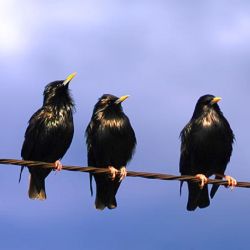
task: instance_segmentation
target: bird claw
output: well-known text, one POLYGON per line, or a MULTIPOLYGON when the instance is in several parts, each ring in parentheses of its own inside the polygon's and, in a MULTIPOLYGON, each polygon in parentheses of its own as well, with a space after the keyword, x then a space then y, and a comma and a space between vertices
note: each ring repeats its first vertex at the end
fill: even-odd
POLYGON ((58 160, 54 163, 55 170, 57 171, 61 171, 63 166, 61 162, 58 160))
POLYGON ((109 166, 108 168, 110 171, 110 177, 113 182, 114 178, 115 180, 116 174, 118 174, 118 170, 112 166, 109 166))
POLYGON ((228 185, 231 189, 231 190, 235 189, 233 188, 236 187, 237 183, 236 179, 233 178, 233 177, 226 175, 223 177, 228 181, 228 185))
POLYGON ((119 182, 121 182, 124 178, 125 180, 125 178, 127 175, 126 167, 125 166, 121 168, 120 171, 120 177, 119 182))
POLYGON ((199 179, 200 181, 200 185, 199 183, 200 189, 203 189, 204 185, 207 184, 208 180, 206 176, 202 174, 198 174, 194 176, 196 177, 195 178, 199 179))

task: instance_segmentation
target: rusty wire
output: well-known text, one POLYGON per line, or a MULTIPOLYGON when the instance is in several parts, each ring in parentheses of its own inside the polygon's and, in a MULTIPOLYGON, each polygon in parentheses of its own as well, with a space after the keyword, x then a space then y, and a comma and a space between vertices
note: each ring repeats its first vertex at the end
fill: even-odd
MULTIPOLYGON (((189 181, 195 182, 199 182, 199 180, 194 176, 185 175, 179 176, 172 175, 159 173, 139 172, 131 171, 127 171, 127 176, 132 177, 139 177, 149 179, 168 180, 189 181)), ((54 163, 50 163, 37 161, 28 161, 24 160, 8 159, 0 159, 0 164, 13 165, 25 166, 30 167, 51 168, 54 169, 54 163)), ((97 174, 104 173, 108 173, 111 171, 110 170, 106 168, 86 167, 74 166, 70 166, 64 165, 61 170, 74 171, 82 172, 97 173, 97 174)), ((229 182, 221 180, 209 179, 208 180, 208 184, 213 184, 227 186, 229 182)), ((250 182, 237 182, 237 187, 248 188, 250 188, 250 182)))

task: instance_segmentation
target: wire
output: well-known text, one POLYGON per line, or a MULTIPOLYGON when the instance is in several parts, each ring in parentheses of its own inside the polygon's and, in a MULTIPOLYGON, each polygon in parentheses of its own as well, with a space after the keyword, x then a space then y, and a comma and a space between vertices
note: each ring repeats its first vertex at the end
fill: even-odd
MULTIPOLYGON (((148 179, 169 180, 188 181, 197 182, 201 182, 194 176, 185 175, 179 176, 159 173, 139 172, 131 171, 127 171, 127 176, 132 177, 139 177, 148 179)), ((24 160, 8 159, 0 159, 0 164, 13 165, 25 166, 30 167, 51 168, 53 169, 55 168, 53 163, 42 162, 38 161, 28 161, 24 160)), ((103 173, 110 173, 110 170, 106 168, 87 167, 73 166, 69 166, 63 165, 62 170, 72 171, 85 172, 100 174, 103 173)), ((228 186, 228 182, 226 181, 212 179, 208 179, 208 184, 214 184, 219 185, 228 186)), ((250 182, 237 182, 237 187, 246 188, 250 188, 250 182)))

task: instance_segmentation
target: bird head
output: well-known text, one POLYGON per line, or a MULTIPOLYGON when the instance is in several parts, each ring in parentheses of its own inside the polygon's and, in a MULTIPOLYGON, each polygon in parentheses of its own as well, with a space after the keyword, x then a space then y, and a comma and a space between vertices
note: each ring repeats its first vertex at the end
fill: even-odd
POLYGON ((110 113, 115 113, 123 110, 122 109, 121 103, 129 97, 128 95, 121 96, 120 98, 110 94, 105 94, 101 96, 95 106, 94 110, 94 114, 101 113, 99 112, 110 113))
POLYGON ((196 105, 193 116, 193 118, 195 118, 201 115, 205 112, 209 112, 210 110, 214 110, 218 112, 220 112, 220 107, 219 109, 218 103, 221 99, 221 97, 216 97, 213 95, 203 95, 205 96, 201 96, 197 102, 196 105))
POLYGON ((69 90, 68 88, 69 84, 74 77, 75 77, 76 73, 72 73, 64 80, 53 81, 46 86, 44 92, 44 104, 51 104, 64 103, 71 102, 72 100, 70 96, 69 90))

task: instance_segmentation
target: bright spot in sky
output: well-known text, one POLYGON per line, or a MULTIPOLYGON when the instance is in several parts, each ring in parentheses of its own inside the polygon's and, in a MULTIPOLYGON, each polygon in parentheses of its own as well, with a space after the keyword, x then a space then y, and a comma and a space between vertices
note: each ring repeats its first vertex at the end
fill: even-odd
POLYGON ((8 1, 0 1, 0 48, 1 54, 3 53, 7 54, 19 52, 19 51, 24 49, 26 41, 24 31, 21 20, 19 20, 20 16, 18 17, 15 7, 12 0, 8 1))
POLYGON ((220 41, 225 45, 234 46, 238 46, 242 45, 249 44, 250 38, 250 20, 249 16, 241 15, 240 14, 233 22, 229 22, 230 24, 223 30, 221 32, 219 38, 220 36, 220 41))

